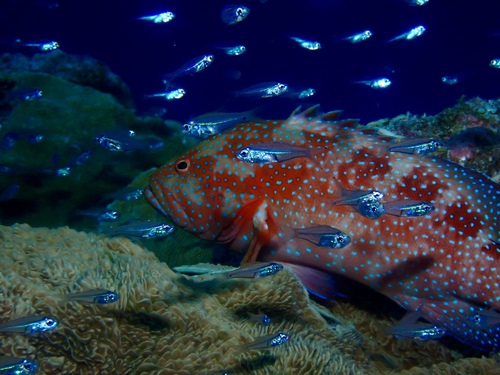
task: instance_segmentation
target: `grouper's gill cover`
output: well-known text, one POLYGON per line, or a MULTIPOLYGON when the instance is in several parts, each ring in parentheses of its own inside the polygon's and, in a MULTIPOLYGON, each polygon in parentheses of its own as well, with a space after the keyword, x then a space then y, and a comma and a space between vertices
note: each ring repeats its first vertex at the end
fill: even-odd
POLYGON ((202 142, 189 152, 165 164, 153 175, 145 193, 150 203, 181 227, 202 237, 229 244, 235 250, 247 253, 246 260, 280 261, 343 275, 365 284, 386 295, 408 310, 418 310, 425 319, 447 330, 449 334, 477 348, 498 351, 500 347, 500 325, 475 326, 468 318, 473 313, 489 308, 500 310, 499 233, 500 187, 483 175, 431 155, 412 155, 388 151, 389 140, 375 136, 370 129, 358 129, 347 122, 331 122, 338 111, 312 118, 313 109, 300 114, 294 113, 288 120, 244 123, 202 142), (348 190, 378 191, 384 194, 381 203, 405 200, 426 202, 436 209, 423 216, 413 217, 384 214, 375 220, 361 214, 351 205, 332 204, 348 190), (311 157, 297 157, 281 163, 247 163, 236 158, 237 151, 255 144, 271 142, 286 143, 311 149, 311 157), (329 226, 346 234, 352 240, 344 247, 334 249, 320 246, 296 235, 297 229, 329 226))

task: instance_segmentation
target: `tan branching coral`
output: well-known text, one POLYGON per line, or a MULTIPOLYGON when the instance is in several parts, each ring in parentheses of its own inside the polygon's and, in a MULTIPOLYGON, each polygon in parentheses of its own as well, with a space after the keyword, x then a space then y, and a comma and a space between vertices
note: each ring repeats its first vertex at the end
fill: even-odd
POLYGON ((429 344, 432 350, 444 352, 436 357, 449 363, 422 361, 425 365, 418 369, 418 362, 405 363, 401 358, 403 350, 411 351, 412 358, 424 357, 433 358, 430 350, 378 336, 375 326, 389 323, 373 322, 373 317, 344 303, 336 304, 332 311, 344 324, 333 324, 322 317, 302 286, 291 272, 285 270, 271 277, 255 280, 232 280, 222 277, 189 277, 175 273, 148 251, 124 238, 109 239, 64 228, 54 230, 31 228, 25 224, 0 228, 0 321, 36 314, 58 317, 60 324, 54 331, 36 336, 0 333, 0 353, 33 359, 40 363, 40 374, 220 374, 227 371, 233 374, 347 374, 408 373, 457 374, 472 369, 487 373, 499 368, 493 359, 458 359, 438 343, 429 344), (113 290, 121 294, 118 302, 105 306, 64 301, 63 294, 96 288, 113 290), (245 351, 241 348, 260 336, 284 331, 292 337, 289 343, 273 349, 245 351), (255 313, 260 309, 271 318, 271 324, 266 327, 248 319, 247 312, 255 313), (385 353, 390 348, 395 354, 385 353))

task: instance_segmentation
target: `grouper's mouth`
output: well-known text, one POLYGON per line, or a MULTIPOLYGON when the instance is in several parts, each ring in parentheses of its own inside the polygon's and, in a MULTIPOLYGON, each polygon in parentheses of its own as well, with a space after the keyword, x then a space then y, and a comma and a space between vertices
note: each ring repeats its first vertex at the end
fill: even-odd
POLYGON ((186 228, 189 224, 189 219, 180 203, 168 189, 160 189, 150 185, 144 189, 144 195, 151 205, 165 216, 169 217, 175 224, 182 228, 186 228))

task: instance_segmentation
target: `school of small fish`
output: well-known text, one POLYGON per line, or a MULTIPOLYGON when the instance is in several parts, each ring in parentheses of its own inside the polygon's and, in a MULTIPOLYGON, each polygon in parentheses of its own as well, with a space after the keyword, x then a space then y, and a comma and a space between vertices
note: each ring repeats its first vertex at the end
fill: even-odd
MULTIPOLYGON (((150 204, 180 227, 204 239, 213 240, 245 255, 242 267, 219 274, 228 279, 269 277, 286 267, 295 272, 309 291, 320 298, 331 299, 337 295, 330 274, 339 274, 366 285, 383 294, 409 311, 397 325, 385 329, 387 334, 419 340, 430 340, 449 335, 479 350, 497 353, 500 349, 500 311, 499 275, 496 264, 500 258, 500 186, 483 175, 432 155, 444 144, 438 140, 422 138, 399 141, 378 135, 375 130, 360 128, 354 119, 338 120, 341 111, 323 113, 316 107, 294 111, 289 118, 281 121, 258 119, 259 107, 243 112, 213 111, 185 120, 181 132, 201 140, 197 146, 157 169, 145 189, 125 189, 109 195, 108 199, 135 200, 145 197, 150 204)), ((253 53, 242 43, 212 46, 183 64, 173 65, 158 80, 164 87, 143 97, 172 104, 192 94, 178 84, 187 77, 206 74, 219 59, 241 59, 241 55, 253 53)), ((316 89, 272 78, 265 82, 258 80, 231 92, 231 98, 270 101, 276 98, 303 99, 316 95, 316 89)), ((129 131, 107 130, 92 136, 95 144, 113 153, 146 152, 164 147, 165 140, 129 131)), ((57 329, 60 317, 28 316, 1 320, 0 334, 43 335, 57 329)), ((103 234, 110 236, 126 236, 146 240, 170 235, 175 227, 161 221, 143 221, 108 227, 103 234)), ((53 168, 34 171, 13 165, 0 165, 0 173, 15 175, 34 173, 65 177, 92 157, 92 151, 83 151, 62 165, 57 154, 53 156, 53 168)), ((120 295, 110 290, 96 289, 61 296, 61 303, 88 303, 100 305, 116 302, 120 295)), ((219 20, 231 30, 258 12, 243 4, 226 4, 220 9, 219 20)), ((285 35, 285 44, 309 56, 320 55, 325 45, 312 36, 295 33, 285 35)), ((0 374, 34 374, 39 367, 35 360, 3 356, 0 360, 0 374)), ((158 12, 135 15, 134 23, 170 28, 182 17, 167 9, 158 12)), ((40 53, 49 53, 62 47, 56 40, 25 40, 20 38, 7 42, 12 48, 40 53)), ((405 46, 433 32, 423 25, 415 24, 383 42, 405 46)), ((241 350, 263 350, 286 344, 291 338, 288 333, 275 332, 242 346, 241 350)), ((43 133, 8 132, 0 140, 0 149, 5 153, 18 142, 38 143, 44 139, 43 133)), ((75 215, 93 218, 98 222, 115 222, 122 216, 119 212, 103 207, 76 210, 75 215)), ((44 93, 35 87, 18 87, 9 93, 11 100, 36 102, 45 98, 44 93)), ((392 87, 392 80, 382 75, 350 82, 380 92, 392 87)), ((338 39, 342 43, 363 44, 378 33, 364 27, 353 34, 344 34, 338 39)), ((20 184, 13 183, 0 189, 0 202, 14 199, 20 184)), ((271 325, 269 317, 260 310, 247 313, 250 321, 265 326, 271 325)), ((451 87, 462 79, 455 75, 443 75, 440 82, 451 87)), ((412 6, 423 7, 429 0, 401 0, 412 6)), ((489 60, 490 68, 500 69, 500 57, 489 60)))
MULTIPOLYGON (((9 320, 0 323, 0 335, 7 334, 19 334, 35 336, 43 334, 48 334, 57 328, 59 324, 59 320, 55 317, 43 316, 28 316, 9 320)), ((118 301, 119 296, 116 292, 100 289, 88 290, 82 292, 70 293, 58 296, 61 304, 71 302, 89 303, 99 305, 109 304, 118 301)), ((36 361, 21 358, 6 356, 0 357, 0 373, 7 375, 28 375, 35 374, 38 370, 39 366, 36 361)))

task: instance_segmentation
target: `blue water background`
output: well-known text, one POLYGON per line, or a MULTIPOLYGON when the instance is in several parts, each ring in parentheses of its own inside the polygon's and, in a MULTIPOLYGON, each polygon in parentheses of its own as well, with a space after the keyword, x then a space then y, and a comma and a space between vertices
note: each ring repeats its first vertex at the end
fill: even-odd
MULTIPOLYGON (((3 41, 18 37, 23 40, 52 39, 59 42, 63 51, 73 54, 86 54, 103 61, 130 86, 140 111, 156 105, 167 106, 168 117, 183 121, 207 111, 245 109, 258 105, 231 99, 231 92, 261 82, 282 81, 291 85, 316 88, 317 94, 310 102, 321 103, 324 109, 344 109, 346 117, 356 117, 366 122, 407 112, 435 114, 452 105, 463 95, 469 97, 497 98, 500 81, 500 70, 489 67, 489 61, 500 56, 500 24, 498 20, 500 2, 492 0, 431 0, 424 6, 409 6, 403 0, 320 0, 300 1, 270 0, 265 3, 254 0, 240 1, 251 9, 249 17, 239 24, 228 26, 220 18, 220 10, 229 1, 93 1, 60 0, 57 9, 48 9, 34 0, 3 0, 0 9, 0 34, 3 41), (179 80, 178 85, 186 89, 187 94, 182 100, 168 103, 143 99, 144 94, 162 91, 161 74, 173 71, 192 58, 207 53, 215 53, 215 63, 204 72, 179 80), (424 25, 427 29, 423 36, 411 41, 399 41, 387 44, 387 40, 418 25, 424 25), (158 25, 135 18, 168 10, 177 15, 171 23, 158 25), (226 56, 213 47, 225 43, 244 44, 249 51, 240 57, 226 56), (386 77, 394 83, 387 90, 374 90, 352 81, 386 77), (319 51, 306 51, 290 40, 289 35, 320 41, 324 47, 319 51), (341 38, 369 28, 374 34, 370 40, 357 44, 344 43, 341 38), (449 86, 440 82, 442 75, 457 75, 460 81, 457 85, 449 86), (225 76, 233 70, 241 71, 241 78, 236 81, 225 76)), ((275 117, 281 117, 300 102, 290 100, 266 101, 275 117)))

